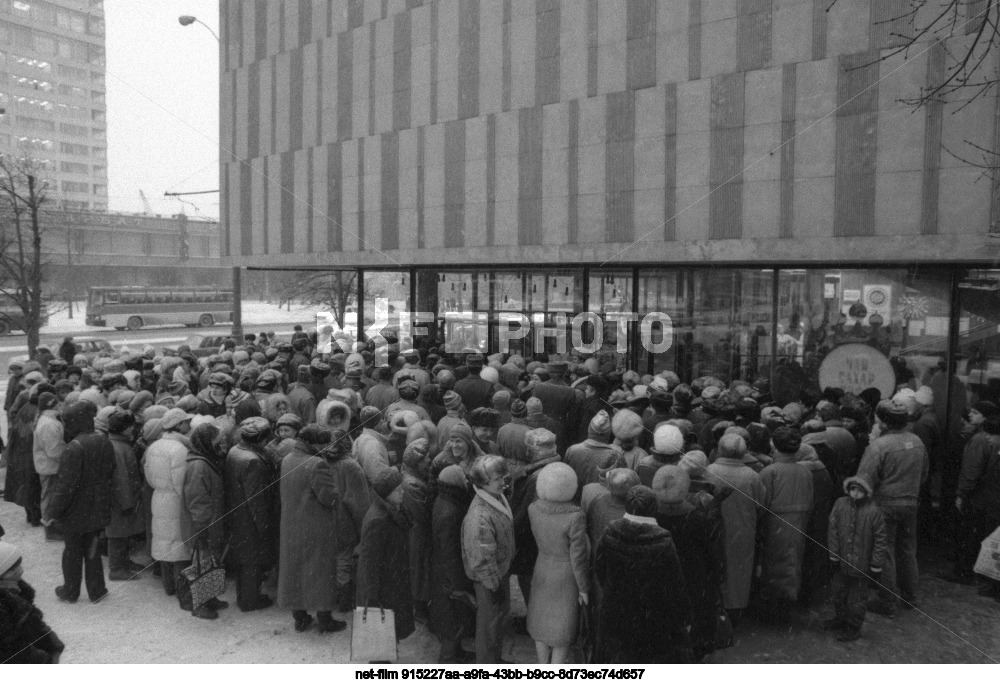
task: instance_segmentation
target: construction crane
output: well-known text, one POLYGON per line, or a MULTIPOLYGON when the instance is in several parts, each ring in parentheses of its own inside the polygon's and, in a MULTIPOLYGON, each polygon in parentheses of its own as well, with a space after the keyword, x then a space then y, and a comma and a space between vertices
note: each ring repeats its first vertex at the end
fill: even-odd
POLYGON ((144 214, 148 215, 152 214, 151 206, 143 191, 140 188, 139 192, 144 208, 144 214))

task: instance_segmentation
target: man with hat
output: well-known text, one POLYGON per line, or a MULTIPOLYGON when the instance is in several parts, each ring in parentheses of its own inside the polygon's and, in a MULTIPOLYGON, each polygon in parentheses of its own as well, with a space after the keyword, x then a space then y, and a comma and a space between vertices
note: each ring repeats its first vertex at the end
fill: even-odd
POLYGON ((410 376, 406 375, 407 371, 400 371, 405 376, 399 381, 398 388, 399 399, 388 406, 385 412, 386 417, 391 420, 393 414, 402 410, 407 410, 415 412, 421 420, 430 420, 430 416, 425 409, 416 402, 419 397, 420 387, 418 382, 410 376))
POLYGON ((497 411, 491 408, 477 408, 469 414, 468 422, 473 432, 477 444, 484 453, 499 454, 498 446, 495 440, 499 426, 499 415, 497 411))
POLYGON ((612 444, 612 422, 607 412, 601 409, 592 419, 588 428, 587 440, 569 447, 564 456, 564 461, 573 468, 577 476, 577 490, 573 500, 579 503, 584 485, 599 482, 599 471, 625 464, 621 448, 612 444))
POLYGON ((314 398, 317 403, 325 398, 330 388, 339 388, 339 382, 334 386, 330 386, 325 382, 331 373, 331 365, 319 358, 315 358, 310 361, 309 368, 309 382, 308 387, 314 398))
POLYGON ((296 367, 296 382, 289 385, 287 394, 291 410, 306 424, 314 422, 316 412, 317 402, 310 388, 310 365, 304 364, 296 367))
POLYGON ((491 405, 491 399, 495 389, 495 385, 481 378, 480 373, 483 367, 484 359, 481 353, 471 353, 466 358, 466 365, 469 371, 468 376, 456 382, 454 390, 462 399, 463 404, 470 410, 491 405))
POLYGON ((375 385, 368 389, 366 396, 366 403, 376 407, 383 412, 391 405, 399 399, 398 391, 394 385, 392 369, 387 366, 374 369, 374 376, 377 381, 375 385))
POLYGON ((511 421, 498 429, 496 440, 499 454, 505 458, 512 472, 516 470, 519 463, 522 467, 528 461, 527 454, 527 448, 524 442, 524 437, 530 429, 526 424, 527 408, 525 402, 516 398, 511 404, 510 410, 511 414, 511 421))
POLYGON ((904 607, 913 608, 916 601, 919 575, 916 553, 917 540, 916 536, 918 504, 921 487, 929 473, 929 458, 923 442, 916 436, 906 430, 908 423, 908 411, 902 403, 886 399, 876 406, 876 418, 881 428, 881 435, 866 448, 856 476, 865 480, 872 488, 874 501, 884 515, 889 550, 883 571, 879 598, 869 602, 869 610, 888 617, 895 614, 898 594, 904 607))
POLYGON ((572 443, 576 435, 572 433, 577 424, 580 407, 578 393, 565 382, 569 364, 565 361, 551 361, 546 368, 549 376, 548 380, 535 384, 529 395, 541 401, 543 412, 556 423, 557 444, 559 451, 565 452, 572 443))
POLYGON ((649 454, 635 466, 642 485, 652 488, 653 479, 658 469, 669 464, 678 464, 684 452, 685 443, 684 435, 679 427, 673 424, 660 424, 656 428, 649 454))
POLYGON ((270 597, 259 593, 264 573, 274 565, 277 559, 278 541, 278 487, 273 485, 276 479, 275 463, 277 459, 265 447, 271 436, 270 423, 264 417, 249 417, 239 424, 240 442, 230 450, 226 459, 225 472, 227 521, 233 561, 237 568, 237 604, 243 612, 269 607, 273 602, 270 597))
POLYGON ((198 414, 219 417, 226 413, 226 405, 225 400, 234 387, 234 382, 231 376, 222 372, 213 372, 209 374, 207 388, 197 394, 198 403, 197 408, 198 414))
MULTIPOLYGON (((421 389, 431 382, 429 373, 419 366, 420 357, 419 352, 411 347, 400 352, 399 357, 404 359, 404 365, 397 374, 397 378, 404 373, 409 374, 419 385, 421 389)), ((394 379, 394 385, 399 385, 394 379)))

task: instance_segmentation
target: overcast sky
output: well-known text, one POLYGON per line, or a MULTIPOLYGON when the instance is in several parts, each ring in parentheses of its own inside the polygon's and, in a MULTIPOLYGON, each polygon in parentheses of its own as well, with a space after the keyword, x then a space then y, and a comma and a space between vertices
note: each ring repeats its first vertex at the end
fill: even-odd
POLYGON ((219 12, 217 0, 105 0, 106 26, 109 209, 142 212, 140 189, 144 191, 155 213, 170 215, 183 211, 190 216, 219 217, 219 194, 184 197, 188 204, 162 196, 165 191, 181 192, 218 189, 218 42, 201 24, 179 25, 179 15, 194 15, 218 34, 219 12))

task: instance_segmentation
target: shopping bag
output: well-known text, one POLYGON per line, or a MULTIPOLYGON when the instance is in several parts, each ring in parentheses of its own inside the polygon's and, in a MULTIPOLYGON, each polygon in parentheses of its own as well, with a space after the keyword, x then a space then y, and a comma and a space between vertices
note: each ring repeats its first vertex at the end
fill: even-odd
POLYGON ((974 567, 974 572, 987 577, 1000 581, 1000 526, 981 543, 981 549, 974 567))
POLYGON ((225 569, 217 563, 211 553, 202 549, 202 544, 196 544, 194 551, 191 565, 182 571, 183 575, 189 581, 193 608, 197 608, 212 598, 223 594, 226 588, 225 581, 225 569))
POLYGON ((390 609, 371 607, 355 607, 352 628, 350 662, 355 663, 382 662, 395 662, 397 658, 397 647, 394 612, 390 609))

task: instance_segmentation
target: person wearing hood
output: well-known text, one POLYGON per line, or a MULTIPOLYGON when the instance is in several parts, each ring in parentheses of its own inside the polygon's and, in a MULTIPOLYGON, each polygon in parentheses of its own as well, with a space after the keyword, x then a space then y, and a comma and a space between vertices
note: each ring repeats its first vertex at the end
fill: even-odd
POLYGON ((774 461, 762 470, 760 477, 765 489, 764 505, 771 514, 763 518, 765 522, 762 559, 762 593, 767 617, 778 623, 788 622, 791 605, 798 599, 801 583, 803 558, 814 497, 812 472, 796 462, 801 443, 801 436, 798 430, 787 426, 778 428, 772 436, 774 461))
POLYGON ((473 485, 474 497, 462 525, 462 557, 466 576, 473 582, 477 605, 476 628, 476 664, 503 663, 501 658, 504 629, 510 611, 510 594, 509 575, 515 548, 512 510, 504 494, 507 474, 505 461, 501 456, 489 455, 475 461, 467 476, 473 485))
POLYGON ((116 408, 108 419, 108 437, 114 450, 116 466, 114 484, 114 497, 111 512, 111 521, 104 531, 108 541, 108 556, 111 581, 135 580, 144 567, 129 560, 130 541, 146 529, 142 506, 142 473, 132 445, 136 422, 133 413, 116 408))
POLYGON ((584 514, 578 505, 572 502, 578 488, 574 471, 568 464, 556 462, 546 465, 539 473, 536 486, 538 499, 529 506, 530 526, 538 547, 546 549, 537 558, 532 575, 531 599, 528 603, 527 628, 535 643, 539 664, 561 664, 567 662, 570 648, 577 638, 580 608, 588 605, 590 590, 590 548, 584 514))
POLYGON ((186 513, 183 500, 183 484, 190 443, 186 435, 190 429, 191 417, 179 409, 172 408, 161 418, 158 426, 163 430, 160 438, 148 444, 143 458, 145 478, 153 490, 151 501, 151 557, 160 563, 161 577, 166 595, 177 595, 182 610, 192 611, 190 588, 182 572, 190 563, 192 553, 186 526, 186 513))
POLYGON ((808 608, 828 581, 828 575, 825 551, 829 515, 836 497, 833 480, 814 448, 803 442, 797 455, 797 463, 810 471, 813 479, 813 502, 807 530, 809 540, 806 544, 803 559, 802 584, 798 601, 808 608))
POLYGON ((411 591, 414 603, 415 618, 421 622, 426 622, 431 594, 431 508, 433 501, 432 490, 429 485, 430 467, 429 444, 426 438, 417 438, 406 445, 402 458, 401 469, 403 477, 403 505, 412 521, 409 538, 411 591))
POLYGON ((706 480, 713 484, 716 496, 727 487, 733 489, 737 495, 729 495, 720 506, 725 533, 726 579, 723 585, 723 604, 734 624, 738 624, 743 612, 749 606, 759 525, 765 513, 764 502, 766 494, 761 477, 743 462, 748 450, 743 438, 736 434, 725 434, 717 444, 717 459, 707 467, 706 480))
POLYGON ((102 560, 98 547, 100 534, 111 521, 116 467, 114 448, 107 438, 94 432, 93 422, 96 411, 93 405, 86 401, 67 409, 64 417, 65 437, 69 443, 63 455, 49 510, 50 516, 61 523, 65 544, 62 560, 63 583, 54 590, 61 601, 75 603, 80 595, 81 581, 85 572, 88 597, 93 604, 107 595, 102 560))
POLYGON ((638 484, 627 491, 623 517, 609 524, 595 551, 595 575, 604 595, 597 609, 595 663, 608 664, 659 663, 688 663, 690 659, 687 631, 691 628, 691 607, 678 553, 670 533, 657 524, 658 499, 650 488, 638 484))
POLYGON ((415 628, 413 597, 411 593, 409 535, 413 521, 403 504, 404 495, 403 476, 396 468, 388 468, 378 473, 372 487, 373 498, 362 524, 357 573, 356 604, 360 607, 393 609, 395 617, 396 641, 404 639, 414 632, 415 628))
POLYGON ((43 392, 38 399, 39 414, 33 431, 33 461, 35 470, 40 478, 41 492, 41 520, 45 527, 45 540, 63 540, 57 525, 53 524, 48 511, 58 473, 59 465, 66 447, 63 425, 59 417, 58 398, 49 392, 43 392))
POLYGON ((280 416, 274 423, 274 438, 268 443, 268 449, 277 456, 276 465, 280 467, 280 462, 291 450, 298 433, 302 428, 303 424, 300 418, 291 411, 280 416))
POLYGON ((431 520, 432 537, 431 542, 431 596, 429 629, 441 641, 438 663, 465 664, 475 661, 475 654, 461 649, 462 638, 473 634, 475 601, 472 582, 464 572, 462 557, 462 524, 471 502, 470 492, 464 471, 457 465, 451 465, 442 470, 437 479, 437 495, 434 499, 431 520))
POLYGON ((319 633, 334 633, 347 627, 346 621, 333 619, 332 612, 337 609, 338 532, 342 525, 337 512, 342 499, 329 461, 341 459, 349 452, 350 444, 343 429, 333 433, 316 425, 308 425, 299 432, 292 450, 282 462, 280 483, 282 504, 277 598, 279 607, 292 610, 295 630, 300 633, 308 630, 314 620, 309 611, 316 611, 319 633))
POLYGON ((821 625, 825 631, 840 631, 838 641, 849 642, 858 639, 866 614, 866 595, 870 580, 877 583, 889 551, 885 521, 879 508, 873 503, 871 486, 862 478, 852 477, 845 480, 843 488, 847 496, 838 498, 829 517, 827 535, 829 561, 833 568, 832 588, 835 616, 821 625))
POLYGON ((18 548, 11 543, 0 541, 0 662, 7 664, 58 664, 65 645, 45 622, 42 613, 34 604, 35 589, 23 579, 23 559, 18 548))
MULTIPOLYGON (((225 435, 213 424, 203 424, 193 429, 189 435, 191 447, 186 459, 183 487, 183 500, 193 547, 210 554, 221 565, 224 546, 224 526, 220 523, 225 510, 225 497, 223 473, 227 444, 225 435)), ((204 619, 214 619, 218 617, 218 610, 228 607, 228 603, 215 597, 201 604, 192 604, 192 616, 204 619)))
POLYGON ((599 471, 608 469, 615 466, 622 454, 621 448, 612 444, 612 422, 606 410, 601 410, 591 419, 588 431, 588 438, 583 442, 570 446, 563 458, 564 462, 572 467, 577 476, 577 490, 573 500, 579 504, 583 486, 599 481, 599 471))
POLYGON ((677 465, 666 465, 656 472, 652 488, 658 501, 658 510, 655 517, 659 526, 669 531, 676 546, 692 611, 690 639, 694 663, 700 661, 718 647, 717 631, 719 622, 727 617, 724 611, 721 589, 726 573, 726 562, 723 525, 718 516, 697 508, 688 499, 690 479, 686 471, 677 465))
POLYGON ((449 465, 456 464, 461 465, 467 476, 474 462, 481 456, 485 455, 477 443, 472 428, 463 422, 455 425, 450 432, 450 437, 439 454, 432 460, 431 471, 432 475, 438 473, 449 465))
POLYGON ((198 414, 219 417, 226 414, 226 404, 225 400, 234 387, 232 376, 222 372, 213 372, 209 375, 207 388, 199 392, 197 396, 198 402, 196 410, 198 414))
POLYGON ((264 417, 251 417, 240 422, 240 441, 228 453, 225 466, 226 520, 233 562, 237 568, 237 605, 245 612, 270 607, 273 603, 272 599, 260 592, 265 572, 273 567, 277 559, 279 510, 278 487, 273 485, 276 479, 276 458, 266 445, 271 435, 271 425, 264 417))

